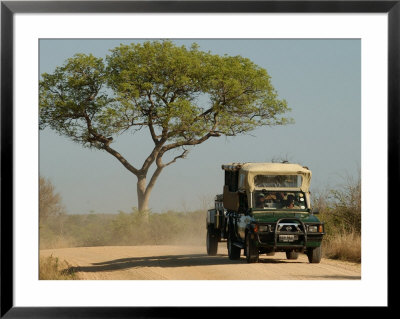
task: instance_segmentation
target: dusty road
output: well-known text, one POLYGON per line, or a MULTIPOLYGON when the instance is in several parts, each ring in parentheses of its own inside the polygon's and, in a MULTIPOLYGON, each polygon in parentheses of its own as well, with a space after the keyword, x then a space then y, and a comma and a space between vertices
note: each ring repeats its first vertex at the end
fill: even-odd
POLYGON ((119 280, 257 280, 361 280, 361 265, 357 264, 326 259, 322 259, 321 264, 309 264, 305 254, 301 254, 297 260, 287 260, 284 253, 277 253, 273 256, 260 255, 260 263, 248 264, 242 255, 240 260, 234 261, 229 260, 225 243, 219 243, 218 256, 208 256, 205 251, 205 246, 128 246, 106 247, 88 247, 40 250, 40 256, 53 256, 66 261, 73 267, 79 279, 96 280, 100 279, 119 280))

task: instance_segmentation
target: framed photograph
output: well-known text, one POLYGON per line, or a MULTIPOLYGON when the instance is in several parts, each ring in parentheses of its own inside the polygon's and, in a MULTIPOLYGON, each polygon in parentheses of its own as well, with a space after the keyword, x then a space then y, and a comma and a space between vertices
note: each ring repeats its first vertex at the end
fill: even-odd
MULTIPOLYGON (((299 311, 312 307, 389 307, 389 213, 398 174, 399 152, 400 2, 394 1, 1 1, 1 318, 49 317, 81 318, 186 317, 194 313, 223 315, 230 307, 238 314, 284 307, 299 311), (321 263, 320 238, 342 231, 357 249, 356 263, 336 261, 321 263), (58 267, 64 259, 68 266, 56 277, 40 277, 42 258, 58 267), (348 172, 356 173, 356 183, 332 190, 333 185, 339 185, 348 172), (46 191, 51 195, 52 214, 43 209, 40 194, 46 191), (276 226, 273 249, 259 239, 276 226), (357 201, 356 214, 343 206, 357 201), (341 212, 344 223, 329 224, 341 212), (174 247, 183 241, 188 246, 177 253, 174 247), (158 84, 149 88, 148 73, 158 84), (168 237, 158 229, 170 228, 168 237), (134 133, 140 142, 128 140, 134 133), (324 186, 331 193, 321 196, 324 186), (141 165, 132 155, 141 155, 141 165), (70 247, 79 247, 74 256, 70 247), (152 69, 142 61, 152 61, 152 69), (301 235, 289 234, 292 229, 301 235)), ((342 258, 331 252, 330 260, 342 258)))

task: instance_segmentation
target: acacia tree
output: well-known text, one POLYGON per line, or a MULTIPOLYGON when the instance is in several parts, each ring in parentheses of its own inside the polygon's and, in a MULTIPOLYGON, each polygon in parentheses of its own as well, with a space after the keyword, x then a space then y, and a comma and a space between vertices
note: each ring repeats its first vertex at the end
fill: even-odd
POLYGON ((40 129, 48 127, 86 147, 103 150, 114 156, 126 169, 137 177, 138 210, 143 211, 148 209, 149 197, 158 177, 164 168, 186 156, 190 147, 200 144, 213 137, 226 136, 234 136, 247 133, 262 125, 283 125, 289 123, 291 119, 283 116, 289 109, 285 100, 279 99, 266 70, 258 66, 248 59, 240 56, 221 56, 201 51, 195 43, 190 48, 176 46, 170 41, 154 41, 141 44, 121 45, 111 50, 105 60, 90 55, 78 54, 67 60, 63 66, 57 67, 52 74, 43 73, 40 83, 40 129), (147 129, 155 146, 140 167, 135 167, 111 145, 117 136, 128 131, 135 132, 142 129, 147 129), (170 156, 167 162, 162 156, 174 150, 179 150, 177 157, 170 156), (148 173, 153 164, 156 168, 150 177, 148 173))

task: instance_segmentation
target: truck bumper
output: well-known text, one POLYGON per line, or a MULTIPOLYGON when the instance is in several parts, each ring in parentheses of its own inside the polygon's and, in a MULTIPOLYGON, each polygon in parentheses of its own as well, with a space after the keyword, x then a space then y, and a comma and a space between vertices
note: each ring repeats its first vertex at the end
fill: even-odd
POLYGON ((255 242, 257 247, 264 248, 269 251, 288 251, 286 250, 303 251, 308 248, 321 246, 322 240, 324 233, 313 234, 313 235, 308 234, 306 240, 304 234, 295 234, 295 236, 298 236, 298 239, 291 242, 283 242, 279 240, 279 235, 289 235, 293 235, 293 233, 289 234, 285 233, 280 233, 277 235, 273 233, 255 233, 253 239, 255 242))
MULTIPOLYGON (((257 246, 261 248, 265 248, 270 251, 285 251, 289 250, 304 251, 309 247, 320 247, 324 233, 322 232, 308 232, 306 226, 303 221, 297 218, 282 218, 277 220, 274 227, 268 227, 269 231, 267 232, 259 232, 253 233, 254 240, 257 246), (292 231, 283 231, 282 226, 286 222, 293 222, 294 220, 298 223, 299 227, 292 231)), ((287 227, 292 230, 293 227, 287 227)))

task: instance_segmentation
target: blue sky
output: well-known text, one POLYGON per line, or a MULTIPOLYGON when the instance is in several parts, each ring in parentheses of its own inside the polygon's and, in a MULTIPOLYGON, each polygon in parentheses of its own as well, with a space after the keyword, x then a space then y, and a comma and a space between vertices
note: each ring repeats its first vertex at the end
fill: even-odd
MULTIPOLYGON (((285 99, 292 111, 289 115, 294 118, 296 124, 280 127, 262 127, 247 135, 228 138, 222 137, 210 140, 191 149, 187 159, 180 160, 163 171, 152 193, 149 206, 154 212, 162 212, 169 209, 180 210, 184 209, 191 210, 202 208, 215 194, 222 193, 224 175, 220 164, 232 162, 268 162, 274 159, 283 158, 308 166, 313 172, 311 192, 339 186, 347 175, 356 176, 361 165, 361 41, 356 39, 182 39, 173 43, 190 46, 194 41, 200 45, 200 49, 217 54, 240 55, 246 57, 267 70, 281 99, 285 99)), ((62 197, 68 213, 115 213, 121 210, 127 212, 137 205, 136 190, 136 177, 128 171, 111 155, 102 151, 85 149, 64 137, 58 135, 49 129, 40 132, 39 150, 40 158, 40 175, 51 180, 62 197)), ((144 41, 123 39, 69 40, 41 39, 40 44, 40 73, 51 72, 76 53, 91 53, 98 57, 105 57, 111 49, 122 43, 144 41)), ((133 164, 140 165, 150 150, 151 140, 146 131, 134 135, 128 134, 116 140, 113 146, 133 164)))

